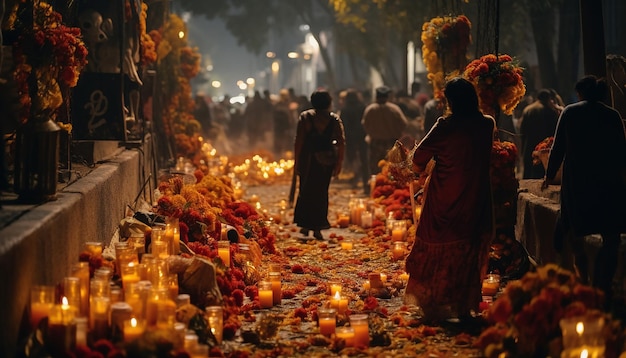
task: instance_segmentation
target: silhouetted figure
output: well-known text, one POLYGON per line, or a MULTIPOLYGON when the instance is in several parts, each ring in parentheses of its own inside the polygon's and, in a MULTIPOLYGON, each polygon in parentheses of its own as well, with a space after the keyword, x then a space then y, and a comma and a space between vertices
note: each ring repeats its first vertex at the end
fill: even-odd
POLYGON ((365 140, 366 134, 362 125, 361 120, 366 107, 362 100, 358 91, 351 89, 346 91, 344 104, 339 113, 344 125, 346 140, 346 163, 354 174, 353 185, 355 186, 361 180, 365 194, 369 194, 370 188, 368 184, 369 176, 369 172, 367 156, 367 144, 365 140))
POLYGON ((535 146, 548 137, 553 136, 556 126, 559 114, 552 101, 549 89, 543 89, 538 92, 537 99, 531 104, 524 109, 520 126, 520 131, 522 147, 523 165, 523 179, 542 179, 545 173, 542 164, 534 165, 532 156, 535 146))

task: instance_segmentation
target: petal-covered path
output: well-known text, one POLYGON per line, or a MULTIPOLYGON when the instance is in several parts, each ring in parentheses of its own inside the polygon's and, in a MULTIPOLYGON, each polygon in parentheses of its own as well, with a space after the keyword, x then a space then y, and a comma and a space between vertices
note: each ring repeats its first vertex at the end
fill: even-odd
MULTIPOLYGON (((223 352, 249 350, 254 356, 280 356, 284 357, 305 356, 324 357, 328 356, 433 357, 482 357, 480 350, 471 347, 479 332, 470 332, 451 323, 445 327, 434 327, 421 324, 418 308, 403 306, 402 297, 407 276, 404 270, 404 259, 393 260, 389 235, 379 232, 368 231, 356 226, 340 228, 335 224, 339 213, 348 213, 348 201, 353 197, 362 197, 362 190, 353 189, 348 183, 332 181, 330 191, 329 219, 333 228, 321 231, 326 239, 321 241, 312 237, 304 238, 292 221, 294 211, 287 208, 280 223, 273 223, 272 228, 276 235, 277 255, 264 256, 262 265, 258 270, 262 277, 268 272, 270 264, 280 264, 282 280, 282 299, 280 304, 271 308, 255 310, 245 318, 240 337, 234 341, 225 341, 222 346, 223 352), (331 283, 340 282, 342 299, 347 299, 348 309, 345 313, 337 315, 337 327, 348 325, 350 314, 366 313, 369 320, 370 341, 369 348, 345 347, 343 340, 321 335, 317 322, 318 309, 332 304, 333 299, 329 293, 331 283), (384 287, 367 289, 369 279, 377 277, 378 272, 382 277, 384 287), (352 242, 352 250, 346 249, 345 242, 352 242)), ((258 207, 279 219, 280 208, 288 196, 289 188, 288 183, 248 187, 244 200, 259 202, 258 207)))

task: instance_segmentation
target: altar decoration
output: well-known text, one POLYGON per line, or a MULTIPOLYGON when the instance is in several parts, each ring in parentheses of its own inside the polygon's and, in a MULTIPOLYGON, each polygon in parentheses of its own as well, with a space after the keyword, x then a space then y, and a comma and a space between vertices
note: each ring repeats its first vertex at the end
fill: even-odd
POLYGON ((428 73, 427 77, 433 86, 434 95, 437 99, 443 97, 442 91, 445 85, 445 80, 447 76, 456 71, 459 72, 463 70, 468 62, 467 53, 467 49, 471 41, 471 22, 466 16, 462 15, 456 17, 450 16, 436 17, 423 24, 421 37, 422 43, 422 57, 428 73))
MULTIPOLYGON (((543 165, 544 170, 547 170, 548 162, 550 154, 554 141, 554 137, 552 136, 546 138, 536 145, 532 153, 532 161, 534 165, 543 165)), ((562 163, 554 178, 553 184, 560 184, 562 176, 562 163)))
POLYGON ((463 72, 463 76, 474 84, 479 98, 479 103, 481 111, 485 114, 496 116, 497 112, 502 111, 504 114, 511 115, 514 109, 527 92, 522 77, 523 69, 514 61, 512 57, 506 54, 499 55, 487 54, 469 63, 463 72))
MULTIPOLYGON (((562 350, 562 335, 560 324, 561 320, 582 315, 602 315, 600 311, 603 304, 604 296, 600 290, 581 284, 573 273, 561 268, 554 264, 549 264, 538 268, 536 272, 526 273, 520 280, 509 282, 502 295, 498 296, 493 305, 484 313, 492 325, 483 331, 476 343, 485 353, 486 357, 497 357, 502 355, 520 357, 533 357, 546 356, 559 357, 562 350)), ((607 331, 604 337, 613 337, 613 334, 607 331)))
POLYGON ((517 205, 517 191, 519 183, 515 175, 515 165, 518 154, 517 148, 513 142, 495 140, 492 146, 491 167, 490 171, 496 227, 498 229, 511 228, 515 225, 517 205))

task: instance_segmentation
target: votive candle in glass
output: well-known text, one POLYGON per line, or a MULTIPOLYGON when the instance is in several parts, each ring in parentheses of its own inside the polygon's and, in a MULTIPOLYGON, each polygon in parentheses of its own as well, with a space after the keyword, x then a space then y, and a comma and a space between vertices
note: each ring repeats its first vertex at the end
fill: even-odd
POLYGON ((363 211, 361 214, 361 227, 364 228, 368 228, 372 227, 373 223, 373 216, 371 212, 369 211, 363 211))
POLYGON ((348 298, 344 296, 341 296, 340 292, 335 292, 337 293, 331 298, 330 305, 331 308, 335 308, 339 314, 342 314, 347 311, 348 307, 348 298))
POLYGON ((205 310, 210 330, 214 337, 215 337, 218 344, 222 344, 223 332, 223 310, 222 306, 208 306, 205 310))
POLYGON ((114 342, 121 342, 124 338, 124 322, 129 320, 132 318, 133 312, 132 306, 126 302, 116 302, 111 304, 110 312, 111 340, 114 342))
POLYGON ((317 310, 318 316, 318 322, 320 334, 327 336, 329 336, 335 333, 336 323, 336 310, 332 308, 320 308, 317 310))
POLYGON ((268 276, 272 286, 273 304, 274 305, 281 305, 282 291, 281 273, 279 272, 270 272, 268 276))
POLYGON ((71 267, 71 276, 79 278, 80 284, 80 297, 79 316, 88 317, 89 313, 89 297, 90 275, 90 270, 88 262, 80 262, 74 263, 71 267))
POLYGON ((72 351, 76 345, 76 325, 75 318, 78 308, 70 306, 66 297, 64 297, 61 305, 55 305, 51 308, 49 316, 47 335, 45 338, 45 343, 47 351, 51 356, 59 356, 67 354, 68 351, 72 351))
POLYGON ((347 326, 343 326, 341 327, 336 327, 335 330, 335 336, 344 340, 345 341, 345 345, 346 347, 350 347, 354 346, 355 333, 353 327, 347 326))
POLYGON ((230 241, 226 240, 221 240, 219 241, 218 242, 218 254, 220 258, 226 267, 230 267, 231 263, 230 241))
POLYGON ((134 317, 124 322, 124 328, 123 333, 125 342, 130 342, 141 338, 144 333, 145 329, 145 324, 144 322, 134 317))
POLYGON ((98 257, 102 256, 103 250, 103 242, 91 241, 89 242, 85 242, 83 245, 83 249, 86 253, 87 252, 93 256, 98 257))
POLYGON ((49 317, 50 312, 55 303, 55 286, 48 286, 38 285, 31 288, 30 297, 30 318, 31 326, 33 329, 38 327, 40 322, 44 318, 49 317))
POLYGON ((126 290, 133 284, 140 282, 139 266, 132 262, 131 262, 121 267, 121 271, 122 285, 123 289, 126 290))
POLYGON ((350 322, 350 326, 354 329, 354 347, 369 347, 369 337, 368 318, 368 314, 354 314, 349 317, 350 322))
POLYGON ((63 281, 63 294, 67 299, 69 305, 77 310, 77 314, 80 315, 81 299, 81 283, 80 278, 76 277, 65 277, 63 281))
POLYGON ((488 296, 492 296, 496 295, 499 289, 500 285, 500 276, 496 274, 488 274, 483 281, 482 286, 482 295, 488 296))
POLYGON ((90 325, 92 337, 96 340, 106 338, 108 337, 109 329, 109 320, 111 301, 109 297, 92 297, 90 304, 90 325))
POLYGON ((169 257, 170 256, 168 250, 169 246, 167 241, 155 241, 151 243, 151 253, 156 257, 161 259, 165 259, 169 257))
POLYGON ((273 295, 272 286, 271 282, 267 281, 258 281, 258 292, 260 307, 263 308, 271 308, 273 305, 273 295))
POLYGON ((403 241, 397 241, 393 243, 392 252, 392 258, 395 262, 396 261, 403 259, 406 254, 407 248, 407 243, 403 241))
POLYGON ((330 296, 335 296, 335 295, 338 291, 341 295, 342 289, 342 285, 341 281, 337 280, 330 280, 329 283, 329 292, 330 296))
POLYGON ((405 235, 407 230, 406 227, 406 223, 402 220, 396 220, 393 225, 393 227, 391 231, 391 240, 394 241, 404 241, 405 235))
POLYGON ((345 239, 341 241, 341 248, 344 250, 353 250, 354 246, 352 240, 349 239, 345 239))

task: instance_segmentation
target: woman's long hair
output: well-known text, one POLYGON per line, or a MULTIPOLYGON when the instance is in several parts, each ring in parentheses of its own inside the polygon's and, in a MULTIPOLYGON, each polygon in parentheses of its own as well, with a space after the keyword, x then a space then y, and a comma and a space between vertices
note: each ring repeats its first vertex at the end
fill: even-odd
POLYGON ((453 114, 462 115, 474 115, 480 113, 478 97, 475 89, 472 83, 461 77, 455 77, 447 82, 444 90, 444 94, 447 100, 449 108, 453 114))

